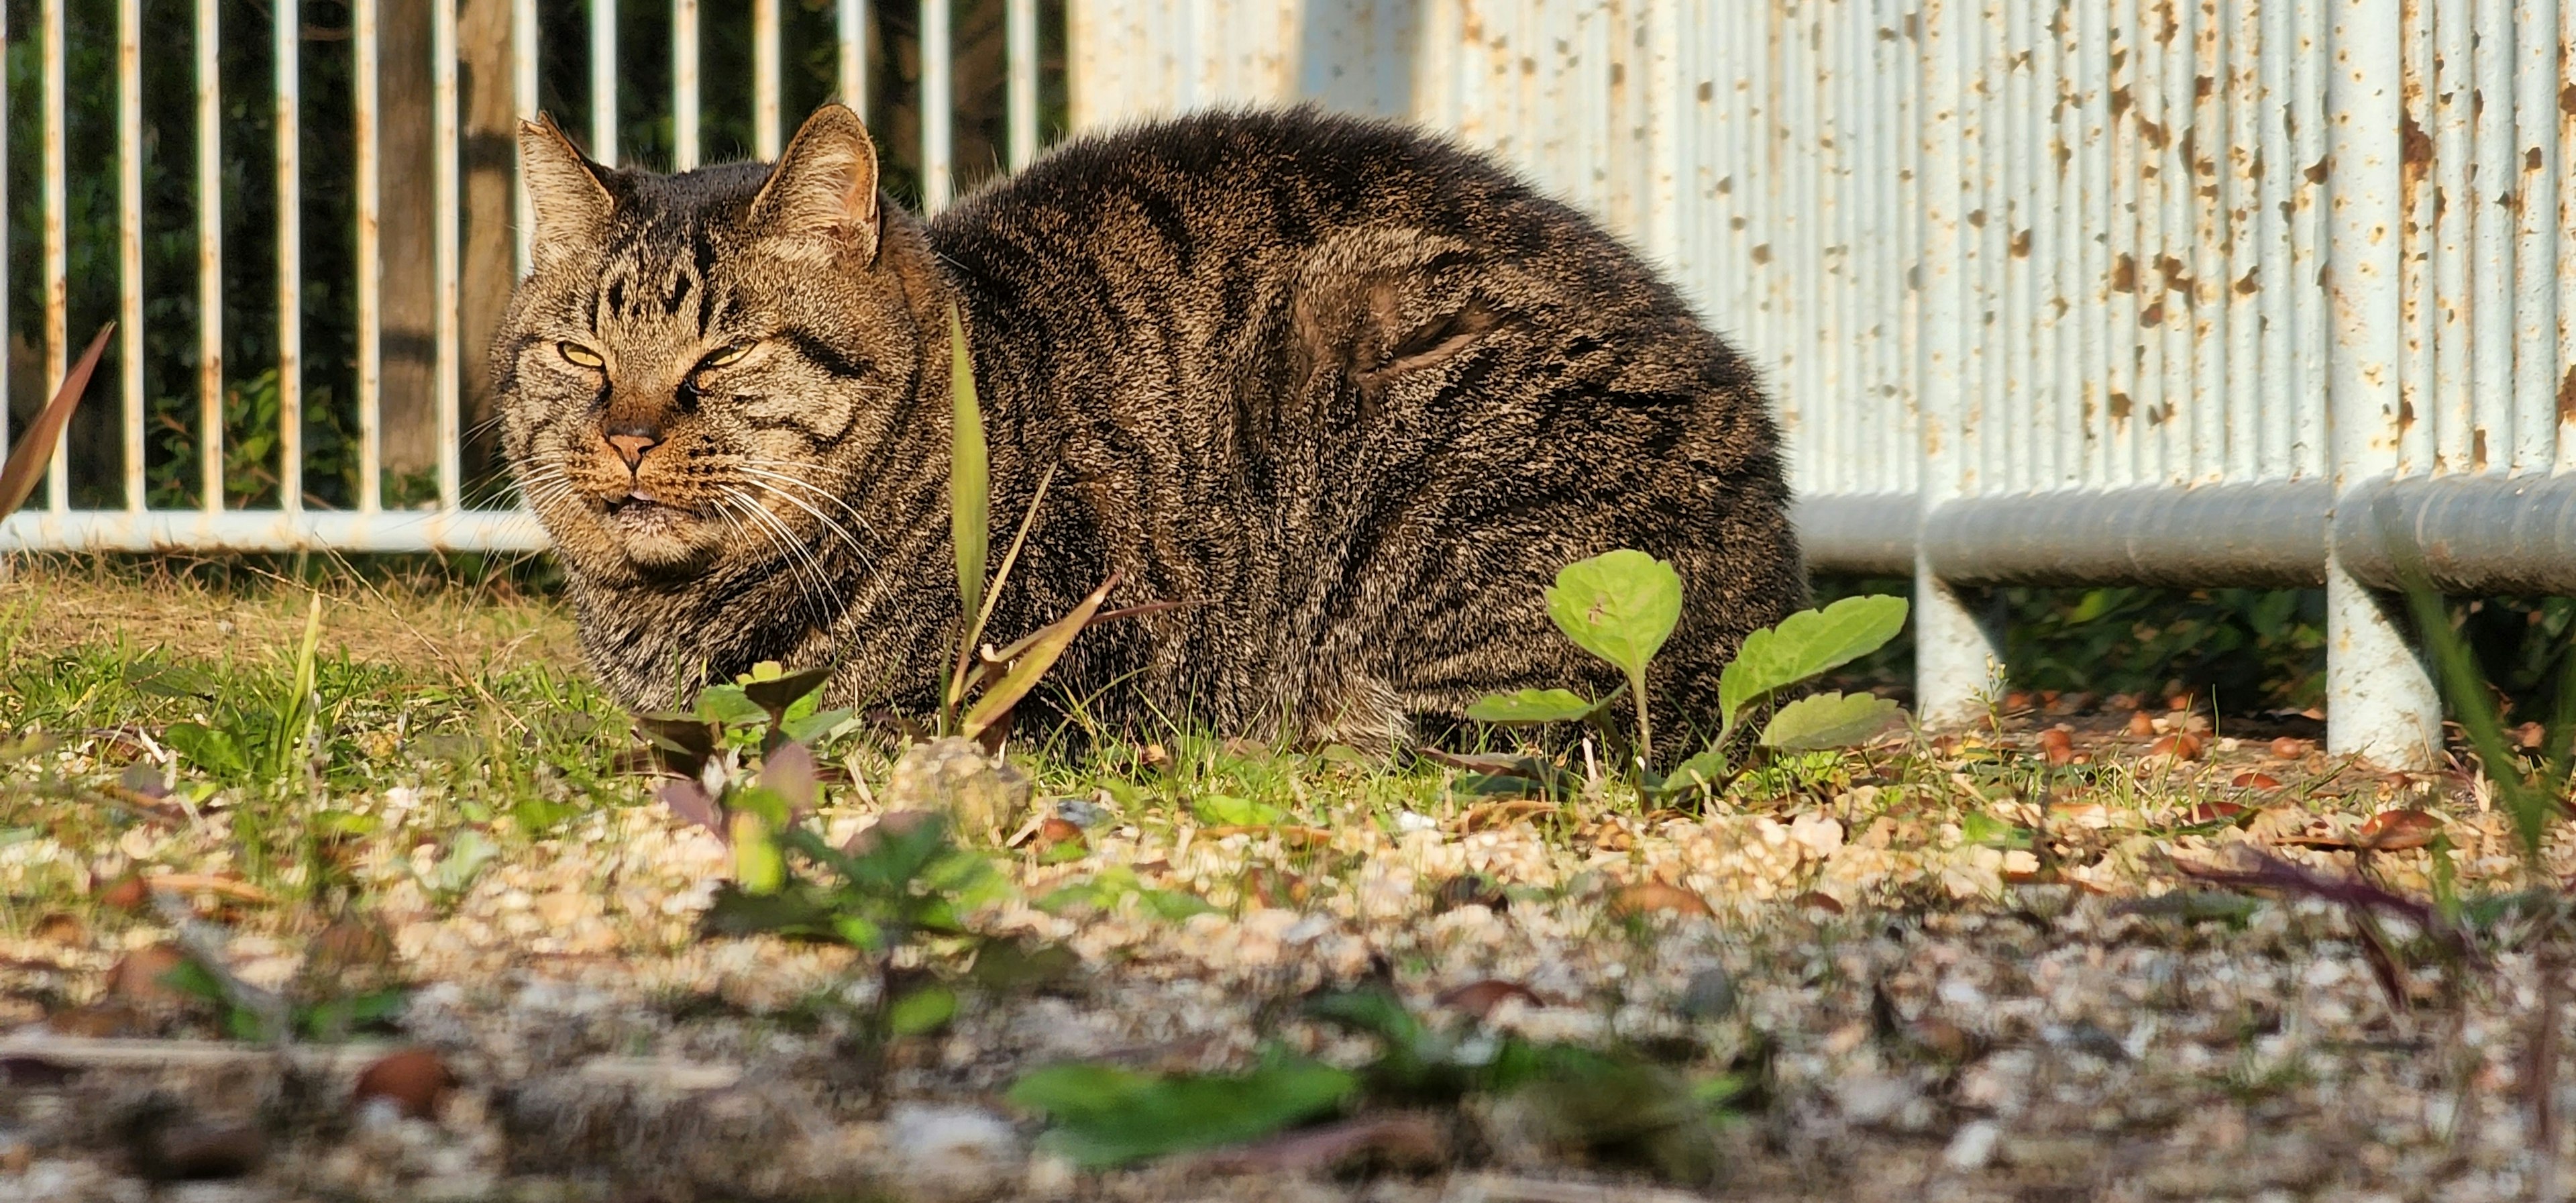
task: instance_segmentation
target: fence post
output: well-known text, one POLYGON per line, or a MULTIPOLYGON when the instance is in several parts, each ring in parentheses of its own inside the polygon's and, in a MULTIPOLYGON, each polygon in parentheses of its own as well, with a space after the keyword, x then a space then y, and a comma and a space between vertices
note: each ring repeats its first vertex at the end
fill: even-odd
MULTIPOLYGON (((2335 0, 2329 47, 2326 275, 2331 329, 2327 370, 2327 403, 2334 485, 2339 506, 2366 482, 2402 468, 2401 424, 2403 419, 2401 269, 2405 248, 2402 126, 2405 82, 2403 0, 2335 0)), ((2440 740, 2440 701, 2427 670, 2395 619, 2391 600, 2351 577, 2330 539, 2327 562, 2329 751, 2360 755, 2393 768, 2431 765, 2440 740)))
MULTIPOLYGON (((1987 151, 1964 136, 1962 106, 1969 101, 1962 34, 1977 13, 1955 0, 1923 0, 1922 9, 1921 240, 1915 263, 1920 282, 1917 394, 1921 463, 1918 522, 1925 524, 1936 507, 1960 495, 1973 461, 1969 446, 1967 357, 1972 314, 1967 209, 1984 166, 1976 157, 1987 151)), ((2002 661, 1996 625, 1966 596, 1938 576, 1929 558, 1927 531, 1919 525, 1916 539, 1914 621, 1917 657, 1917 710, 1927 727, 1957 727, 1979 716, 2002 661)))

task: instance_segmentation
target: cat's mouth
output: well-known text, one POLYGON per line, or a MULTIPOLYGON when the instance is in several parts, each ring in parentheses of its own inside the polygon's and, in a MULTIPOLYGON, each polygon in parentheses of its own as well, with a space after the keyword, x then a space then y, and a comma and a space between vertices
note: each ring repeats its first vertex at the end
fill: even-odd
POLYGON ((696 509, 672 503, 640 485, 624 496, 605 502, 605 516, 608 524, 630 539, 674 535, 693 526, 703 517, 696 509))

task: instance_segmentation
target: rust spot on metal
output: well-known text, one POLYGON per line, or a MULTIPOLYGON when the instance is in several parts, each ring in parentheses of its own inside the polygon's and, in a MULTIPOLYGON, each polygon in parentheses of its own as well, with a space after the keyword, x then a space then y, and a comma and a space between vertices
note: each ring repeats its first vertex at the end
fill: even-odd
POLYGON ((2150 425, 2161 425, 2171 420, 2177 411, 2175 405, 2169 401, 2158 405, 2150 410, 2147 415, 2147 419, 2150 425))
POLYGON ((2557 397, 2557 410, 2561 425, 2576 424, 2576 365, 2571 365, 2565 373, 2557 397))
POLYGON ((2158 262, 2158 269, 2164 280, 2166 290, 2188 293, 2192 290, 2193 281, 2186 264, 2176 256, 2166 255, 2158 262))
POLYGON ((2136 290, 2136 263, 2132 254, 2124 252, 2116 257, 2111 270, 2110 287, 2114 292, 2131 293, 2136 290))
POLYGON ((2013 235, 2010 242, 2010 253, 2014 258, 2027 258, 2031 252, 2032 242, 2032 231, 2028 228, 2024 228, 2013 235))
POLYGON ((1739 231, 1747 228, 1747 219, 1741 216, 1737 216, 1730 219, 1730 229, 1739 231))
POLYGON ((2542 148, 2535 145, 2527 149, 2524 163, 2526 170, 2540 170, 2544 165, 2542 148))
POLYGON ((2396 423, 2400 437, 2410 432, 2417 420, 2417 415, 2411 398, 2401 396, 2399 403, 2396 423))
POLYGON ((2576 115, 2576 84, 2570 84, 2562 87, 2559 96, 2559 108, 2563 114, 2576 115))
POLYGON ((2138 124, 2142 140, 2155 149, 2161 149, 2167 146, 2170 136, 2166 126, 2141 119, 2138 124))
MULTIPOLYGON (((2135 103, 2129 87, 2121 86, 2112 91, 2109 98, 2110 115, 2115 120, 2127 112, 2135 103)), ((2112 55, 2114 71, 2118 68, 2119 62, 2124 56, 2124 52, 2116 52, 2112 55)))
POLYGON ((1920 13, 1908 13, 1904 19, 1903 28, 1905 37, 1920 39, 1922 27, 1920 13))
POLYGON ((1966 216, 1966 223, 1974 228, 1982 229, 1986 222, 1986 211, 1982 208, 1970 211, 1966 216))
POLYGON ((2132 415, 2133 403, 2130 395, 2120 391, 2114 391, 2109 394, 2107 412, 2114 421, 2124 421, 2132 415))
POLYGON ((2304 178, 2311 184, 2324 184, 2330 175, 2332 159, 2330 155, 2318 160, 2302 171, 2304 178))
POLYGON ((2401 163, 2411 174, 2419 176, 2428 169, 2434 158, 2434 144, 2429 135, 2410 113, 2403 117, 2401 127, 2401 163))
POLYGON ((2164 318, 2164 309, 2163 304, 2160 300, 2149 305, 2141 311, 2138 319, 2140 326, 2149 328, 2159 326, 2164 318))
POLYGON ((2202 74, 2195 77, 2194 94, 2196 99, 2207 99, 2214 94, 2217 79, 2211 75, 2202 74))
POLYGON ((2489 456, 2488 449, 2488 432, 2483 426, 2475 430, 2473 436, 2472 461, 2473 470, 2484 471, 2488 465, 2489 456))
POLYGON ((2235 282, 2234 291, 2240 295, 2252 295, 2259 291, 2260 286, 2258 281, 2259 267, 2250 270, 2235 282))
POLYGON ((1714 89, 1713 81, 1701 81, 1697 87, 1696 94, 1698 102, 1705 103, 1713 101, 1714 89))
POLYGON ((1763 243, 1753 247, 1751 251, 1751 260, 1757 264, 1766 264, 1770 262, 1772 254, 1769 244, 1763 243))
POLYGON ((1731 174, 1720 178, 1715 187, 1715 192, 1719 195, 1730 195, 1733 190, 1733 183, 1731 174))

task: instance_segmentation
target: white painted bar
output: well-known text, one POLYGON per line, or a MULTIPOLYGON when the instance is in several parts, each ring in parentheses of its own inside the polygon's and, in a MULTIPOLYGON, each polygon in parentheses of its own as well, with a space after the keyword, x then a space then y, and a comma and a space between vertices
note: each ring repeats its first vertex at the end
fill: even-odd
POLYGON ((379 0, 352 0, 353 108, 355 240, 356 396, 359 454, 358 511, 372 514, 381 506, 382 280, 381 231, 381 113, 379 105, 380 50, 379 0))
POLYGON ((782 147, 780 36, 778 0, 752 0, 752 23, 754 136, 755 157, 764 160, 776 160, 782 147))
POLYGON ((548 546, 537 519, 523 511, 431 510, 383 510, 371 512, 308 509, 296 514, 264 509, 221 512, 154 510, 140 512, 85 510, 64 512, 24 511, 0 522, 0 550, 72 550, 90 552, 260 552, 305 551, 371 552, 458 551, 535 552, 548 546))
MULTIPOLYGON (((42 247, 45 297, 44 330, 44 389, 48 398, 59 387, 66 374, 68 353, 68 256, 65 82, 66 36, 63 0, 45 0, 42 10, 43 36, 42 103, 43 211, 42 247)), ((59 438, 48 467, 47 508, 59 512, 68 508, 67 441, 59 438)))
POLYGON ((1006 0, 1006 48, 1008 151, 1010 169, 1016 173, 1034 158, 1039 146, 1038 105, 1039 39, 1036 0, 1006 0))
POLYGON ((700 165, 700 138, 701 106, 700 83, 700 0, 673 0, 673 170, 684 171, 700 165))
POLYGON ((300 106, 301 17, 299 0, 271 0, 275 91, 275 169, 278 288, 277 373, 279 437, 278 448, 279 506, 290 515, 303 509, 304 500, 303 397, 300 106))
POLYGON ((442 509, 459 509, 460 482, 458 432, 461 385, 460 258, 460 138, 457 45, 456 0, 432 0, 432 31, 433 273, 435 296, 435 339, 432 405, 436 443, 436 485, 442 509))
POLYGON ((953 146, 953 53, 949 0, 923 0, 920 6, 922 207, 932 214, 946 207, 953 196, 954 183, 953 146))
POLYGON ((836 77, 839 99, 864 119, 868 116, 867 79, 867 32, 869 13, 868 0, 838 0, 836 7, 838 68, 836 77))
MULTIPOLYGON (((537 0, 512 0, 511 42, 513 113, 519 121, 533 120, 539 111, 539 69, 541 55, 537 0)), ((534 219, 533 200, 514 172, 514 230, 515 268, 523 276, 530 268, 534 219)))
POLYGON ((118 215, 120 404, 125 508, 138 512, 147 506, 145 470, 144 287, 142 264, 141 0, 120 0, 118 22, 118 215))
POLYGON ((222 183, 220 145, 219 0, 198 0, 196 7, 195 84, 196 89, 199 347, 198 353, 200 506, 208 515, 224 509, 224 375, 221 258, 222 183))
POLYGON ((599 162, 613 166, 619 162, 618 18, 618 0, 590 0, 589 98, 591 113, 589 155, 599 162))

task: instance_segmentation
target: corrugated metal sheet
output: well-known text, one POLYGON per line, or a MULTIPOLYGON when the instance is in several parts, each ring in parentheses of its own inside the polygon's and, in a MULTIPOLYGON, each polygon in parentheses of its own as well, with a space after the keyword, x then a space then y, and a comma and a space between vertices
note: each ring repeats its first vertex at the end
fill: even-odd
POLYGON ((2576 591, 2575 264, 2566 264, 2569 50, 2561 5, 2483 0, 1422 0, 1293 0, 1276 6, 1094 0, 1074 6, 1071 61, 1078 126, 1221 103, 1301 101, 1415 119, 1496 151, 1657 259, 1769 376, 1788 437, 1807 550, 1821 569, 1916 576, 1926 715, 1963 719, 1993 671, 1994 643, 1965 588, 2010 583, 2329 584, 2334 618, 2335 746, 2418 760, 2436 729, 2431 687, 2369 589, 2397 584, 2387 535, 2411 527, 2443 582, 2460 589, 2576 591))

